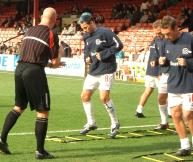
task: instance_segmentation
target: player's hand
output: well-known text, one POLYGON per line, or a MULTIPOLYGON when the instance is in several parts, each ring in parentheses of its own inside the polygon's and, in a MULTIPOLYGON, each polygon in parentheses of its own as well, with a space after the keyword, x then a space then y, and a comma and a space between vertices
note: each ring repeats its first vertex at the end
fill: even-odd
POLYGON ((186 66, 186 60, 183 58, 177 58, 177 59, 179 66, 186 66))
POLYGON ((66 62, 61 62, 59 63, 60 65, 58 66, 66 66, 66 62))
POLYGON ((101 59, 100 53, 96 53, 96 55, 95 55, 98 60, 102 60, 101 59))
POLYGON ((88 64, 91 64, 91 58, 89 57, 87 57, 85 61, 87 65, 88 64))
POLYGON ((159 56, 159 63, 160 65, 164 65, 166 62, 166 57, 161 56, 160 58, 159 56))
POLYGON ((150 61, 150 65, 151 67, 155 67, 156 65, 155 61, 150 61))

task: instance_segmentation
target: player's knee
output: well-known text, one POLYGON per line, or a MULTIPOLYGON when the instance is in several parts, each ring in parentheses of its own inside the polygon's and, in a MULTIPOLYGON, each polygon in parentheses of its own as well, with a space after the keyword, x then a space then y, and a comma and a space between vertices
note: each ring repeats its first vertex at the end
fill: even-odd
POLYGON ((184 114, 184 119, 188 121, 192 120, 193 118, 193 113, 191 112, 189 113, 184 114))
POLYGON ((168 102, 164 99, 166 98, 158 97, 158 101, 159 105, 166 105, 167 103, 168 102))
POLYGON ((165 95, 159 94, 158 97, 158 102, 160 105, 164 105, 167 104, 167 96, 165 95))
POLYGON ((41 112, 37 112, 37 118, 48 118, 49 112, 47 111, 43 111, 41 112))
POLYGON ((154 90, 148 89, 144 91, 146 92, 143 93, 144 96, 150 96, 153 91, 154 90))
POLYGON ((90 101, 90 96, 89 96, 85 94, 81 94, 81 98, 82 102, 86 102, 90 101))
POLYGON ((13 110, 20 114, 22 114, 24 110, 23 111, 20 107, 16 106, 12 109, 15 109, 13 110))
POLYGON ((173 119, 176 120, 181 120, 182 118, 182 113, 178 111, 173 110, 171 113, 173 119))
POLYGON ((110 100, 109 97, 103 96, 105 97, 100 97, 101 102, 104 104, 105 104, 110 100))

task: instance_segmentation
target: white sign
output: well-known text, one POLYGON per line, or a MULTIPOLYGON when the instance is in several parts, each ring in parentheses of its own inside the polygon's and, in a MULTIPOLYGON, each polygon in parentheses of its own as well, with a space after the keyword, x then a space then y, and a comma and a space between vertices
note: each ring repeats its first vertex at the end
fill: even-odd
POLYGON ((18 59, 19 59, 19 55, 12 55, 0 54, 0 70, 9 71, 14 71, 16 67, 18 59))
POLYGON ((61 61, 65 62, 66 65, 64 67, 56 68, 57 69, 49 68, 45 68, 46 74, 53 74, 60 75, 75 76, 79 76, 84 77, 85 70, 85 66, 84 61, 83 59, 73 58, 61 58, 61 61))
MULTIPOLYGON (((46 74, 60 75, 71 76, 77 76, 84 77, 85 70, 85 66, 84 61, 83 59, 73 58, 61 58, 61 61, 65 62, 66 65, 62 67, 54 69, 52 68, 45 68, 46 74)), ((19 55, 12 55, 0 54, 0 70, 7 71, 15 71, 16 65, 17 67, 17 62, 19 59, 19 55)))

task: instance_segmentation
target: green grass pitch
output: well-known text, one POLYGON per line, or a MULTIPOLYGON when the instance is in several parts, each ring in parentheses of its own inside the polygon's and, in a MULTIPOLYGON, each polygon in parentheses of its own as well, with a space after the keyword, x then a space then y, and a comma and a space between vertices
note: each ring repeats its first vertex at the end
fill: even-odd
MULTIPOLYGON (((159 124, 160 120, 157 105, 157 89, 150 98, 145 107, 144 113, 147 117, 142 119, 138 119, 134 116, 136 107, 140 96, 144 89, 144 84, 119 81, 115 81, 111 93, 111 97, 115 104, 118 117, 121 124, 121 135, 115 139, 109 139, 108 135, 110 124, 109 118, 103 105, 100 103, 98 90, 92 98, 95 117, 99 130, 88 133, 92 136, 83 136, 79 135, 79 131, 86 122, 86 118, 82 106, 80 98, 83 82, 83 78, 73 77, 66 77, 48 76, 48 80, 51 94, 51 109, 49 117, 48 140, 46 140, 46 149, 57 157, 53 160, 48 160, 46 161, 63 162, 127 162, 134 161, 139 162, 152 161, 156 159, 159 161, 181 161, 175 157, 170 157, 167 155, 162 154, 176 151, 179 147, 179 140, 177 135, 169 131, 164 131, 160 133, 151 132, 153 129, 153 125, 159 124), (146 158, 142 157, 143 154, 146 158)), ((14 127, 11 131, 8 140, 9 147, 13 155, 6 155, 0 154, 0 162, 24 162, 28 161, 31 162, 36 161, 34 155, 36 147, 36 143, 34 134, 34 126, 36 115, 35 111, 31 112, 28 108, 19 119, 14 127)), ((5 117, 14 105, 14 74, 10 73, 0 72, 0 131, 2 128, 5 117)), ((183 158, 184 159, 191 159, 191 157, 183 158)), ((172 123, 171 118, 168 122, 172 123)))

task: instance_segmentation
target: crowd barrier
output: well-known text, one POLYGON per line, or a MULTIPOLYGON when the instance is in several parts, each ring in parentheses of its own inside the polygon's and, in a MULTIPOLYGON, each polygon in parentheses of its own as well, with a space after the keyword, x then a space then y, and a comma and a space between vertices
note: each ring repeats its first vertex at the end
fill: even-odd
MULTIPOLYGON (((138 81, 144 81, 146 66, 146 64, 137 62, 132 62, 126 61, 123 59, 117 59, 117 63, 118 67, 116 73, 116 79, 127 81, 129 80, 138 81)), ((67 76, 73 76, 84 77, 85 75, 85 65, 83 59, 75 58, 63 58, 65 57, 61 58, 61 59, 66 65, 62 67, 54 69, 50 68, 45 68, 46 74, 60 75, 67 76)), ((15 71, 16 65, 17 67, 17 62, 19 58, 19 55, 12 55, 0 54, 0 70, 3 71, 15 71)))

